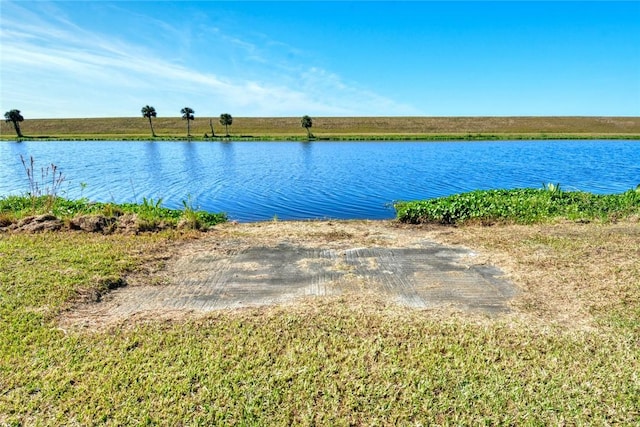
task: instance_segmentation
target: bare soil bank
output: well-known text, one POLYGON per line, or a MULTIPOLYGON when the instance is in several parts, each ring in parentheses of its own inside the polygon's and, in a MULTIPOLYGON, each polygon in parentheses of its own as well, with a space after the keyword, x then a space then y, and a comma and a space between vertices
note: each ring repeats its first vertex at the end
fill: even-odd
MULTIPOLYGON (((384 138, 395 139, 404 137, 416 139, 463 138, 473 137, 478 138, 617 138, 640 139, 640 117, 318 117, 313 119, 312 133, 318 138, 337 139, 369 139, 384 138)), ((142 117, 124 118, 50 119, 26 119, 21 125, 23 133, 26 137, 41 138, 120 139, 146 139, 151 135, 148 120, 142 117)), ((277 138, 287 138, 306 139, 306 131, 301 126, 299 117, 260 118, 256 117, 234 117, 233 125, 228 129, 232 137, 277 138)), ((154 120, 154 128, 158 138, 178 138, 186 136, 186 123, 180 117, 161 117, 154 120)), ((213 124, 216 136, 226 135, 223 127, 219 124, 218 117, 197 117, 191 124, 191 135, 200 139, 206 134, 211 135, 210 119, 213 124)), ((12 139, 16 136, 11 123, 1 122, 0 133, 3 139, 12 139)))

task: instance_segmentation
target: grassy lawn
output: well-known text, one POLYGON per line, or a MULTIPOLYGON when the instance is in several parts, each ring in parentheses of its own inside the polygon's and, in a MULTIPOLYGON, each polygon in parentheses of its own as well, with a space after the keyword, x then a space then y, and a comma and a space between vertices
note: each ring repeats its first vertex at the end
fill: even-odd
POLYGON ((513 302, 513 314, 490 319, 453 312, 401 308, 376 298, 344 296, 312 299, 280 307, 221 311, 205 316, 183 316, 169 320, 160 316, 132 319, 114 326, 67 327, 58 320, 79 301, 99 301, 135 271, 152 277, 160 271, 173 245, 203 235, 196 231, 106 235, 70 232, 38 234, 0 234, 0 425, 117 425, 136 424, 188 425, 201 424, 283 425, 416 425, 439 424, 598 425, 638 423, 640 411, 640 224, 634 218, 620 222, 593 223, 556 222, 548 224, 444 227, 416 226, 416 232, 444 242, 472 247, 505 270, 523 292, 513 302))
MULTIPOLYGON (((401 140, 406 139, 429 140, 452 139, 589 139, 597 138, 612 139, 640 139, 640 117, 319 117, 313 119, 312 133, 319 139, 342 139, 346 140, 375 139, 401 140)), ((27 119, 21 125, 24 135, 33 138, 84 139, 114 139, 147 140, 151 138, 148 120, 142 117, 74 119, 27 119)), ((240 139, 244 137, 260 139, 307 139, 306 131, 301 126, 299 117, 260 118, 256 117, 234 117, 233 124, 229 129, 232 138, 240 139)), ((154 127, 159 139, 186 138, 186 123, 178 117, 160 117, 154 120, 154 127)), ((200 117, 196 114, 196 118, 191 124, 191 133, 194 139, 203 139, 204 134, 212 135, 209 120, 213 120, 216 136, 225 135, 224 128, 218 123, 218 118, 200 117)), ((16 138, 11 123, 1 122, 0 127, 0 138, 8 141, 16 138)))

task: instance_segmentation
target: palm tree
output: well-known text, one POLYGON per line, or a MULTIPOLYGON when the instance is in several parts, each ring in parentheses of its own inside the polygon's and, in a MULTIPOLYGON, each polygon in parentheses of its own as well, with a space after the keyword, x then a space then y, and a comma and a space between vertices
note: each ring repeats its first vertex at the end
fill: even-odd
POLYGON ((224 113, 220 115, 220 124, 225 126, 226 136, 229 137, 228 128, 228 126, 232 125, 233 119, 231 115, 227 113, 224 113))
POLYGON ((20 127, 19 122, 24 121, 24 117, 20 114, 20 110, 14 109, 4 113, 5 120, 8 124, 8 122, 12 122, 18 137, 21 138, 23 137, 20 127))
POLYGON ((310 138, 313 136, 312 135, 309 129, 312 127, 312 118, 307 115, 304 115, 301 119, 301 126, 306 129, 308 134, 308 138, 310 138))
POLYGON ((189 107, 184 107, 186 108, 181 109, 182 117, 183 120, 187 120, 187 137, 191 136, 190 133, 190 121, 194 120, 195 116, 194 115, 194 110, 189 107))
POLYGON ((154 107, 147 105, 143 107, 142 106, 141 112, 143 117, 148 118, 152 134, 152 137, 156 137, 156 135, 153 128, 152 121, 152 117, 156 118, 157 114, 157 113, 154 107))

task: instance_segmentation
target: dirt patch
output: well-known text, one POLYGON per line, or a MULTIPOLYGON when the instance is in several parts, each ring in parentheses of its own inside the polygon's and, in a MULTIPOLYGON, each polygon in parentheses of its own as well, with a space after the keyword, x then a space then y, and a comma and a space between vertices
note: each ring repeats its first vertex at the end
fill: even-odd
POLYGON ((441 313, 452 312, 465 315, 516 320, 530 324, 590 329, 595 316, 615 310, 635 295, 640 275, 640 222, 633 220, 619 223, 595 224, 562 223, 525 226, 511 225, 450 227, 434 226, 410 226, 391 221, 342 221, 270 222, 243 224, 223 224, 195 239, 175 241, 162 250, 163 269, 148 269, 126 278, 127 286, 104 295, 100 303, 85 304, 65 314, 61 324, 91 327, 147 319, 174 319, 222 310, 278 304, 312 304, 320 298, 347 298, 354 301, 381 300, 441 313))
POLYGON ((9 224, 5 227, 12 231, 30 233, 58 231, 64 227, 63 222, 53 215, 47 214, 35 216, 30 216, 22 219, 15 224, 9 224))
POLYGON ((133 213, 129 213, 116 216, 106 216, 98 214, 80 215, 64 221, 51 214, 46 214, 26 217, 14 222, 6 218, 0 220, 0 233, 6 232, 11 233, 37 233, 69 230, 107 234, 116 233, 137 234, 141 232, 155 232, 170 229, 188 230, 195 228, 187 221, 180 221, 177 225, 162 221, 148 221, 133 213))
POLYGON ((302 298, 354 294, 379 296, 400 305, 424 309, 451 307, 460 310, 494 316, 510 312, 509 301, 517 292, 516 287, 506 279, 498 268, 486 264, 481 256, 466 247, 446 245, 435 242, 426 229, 406 226, 386 221, 313 222, 272 222, 245 224, 224 224, 199 239, 180 243, 173 247, 166 268, 155 276, 143 275, 128 277, 129 286, 113 291, 98 304, 86 304, 67 314, 66 322, 94 325, 153 315, 172 317, 178 313, 206 313, 216 310, 282 304, 302 298))

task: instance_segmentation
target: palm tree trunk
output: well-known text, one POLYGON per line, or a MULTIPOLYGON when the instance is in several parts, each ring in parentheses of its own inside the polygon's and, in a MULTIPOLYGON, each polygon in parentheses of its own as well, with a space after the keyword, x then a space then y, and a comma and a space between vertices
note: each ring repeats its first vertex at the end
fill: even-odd
POLYGON ((149 121, 152 134, 152 137, 156 137, 156 135, 153 128, 151 117, 149 117, 149 121))
POLYGON ((18 137, 22 138, 23 136, 21 132, 20 126, 18 122, 16 121, 12 121, 13 125, 18 137))
POLYGON ((190 134, 190 119, 187 118, 187 135, 189 138, 190 134))

